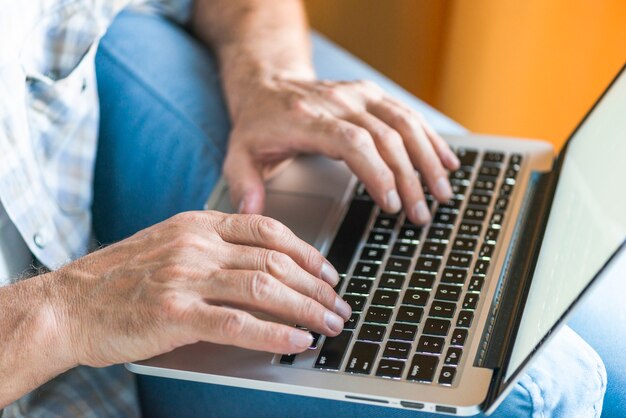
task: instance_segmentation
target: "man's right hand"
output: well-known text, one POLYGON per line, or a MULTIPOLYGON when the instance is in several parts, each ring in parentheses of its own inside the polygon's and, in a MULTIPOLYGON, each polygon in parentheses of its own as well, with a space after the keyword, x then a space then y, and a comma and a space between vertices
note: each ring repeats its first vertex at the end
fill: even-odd
POLYGON ((293 353, 305 351, 312 341, 310 333, 279 323, 259 319, 246 311, 263 312, 291 324, 299 324, 313 331, 333 336, 338 334, 351 313, 349 305, 338 297, 332 288, 339 279, 336 272, 319 252, 298 238, 287 228, 275 220, 257 215, 228 215, 216 212, 187 212, 142 231, 127 239, 91 254, 52 273, 49 289, 63 341, 68 341, 67 353, 75 365, 103 366, 149 358, 187 344, 204 341, 278 353, 293 353))

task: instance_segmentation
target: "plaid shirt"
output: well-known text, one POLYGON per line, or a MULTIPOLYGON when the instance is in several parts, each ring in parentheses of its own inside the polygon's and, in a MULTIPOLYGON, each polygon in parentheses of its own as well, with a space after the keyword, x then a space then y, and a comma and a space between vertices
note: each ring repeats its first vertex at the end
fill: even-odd
MULTIPOLYGON (((92 198, 91 188, 97 140, 99 113, 94 58, 99 40, 117 13, 128 6, 163 15, 183 24, 190 18, 192 0, 0 0, 0 181, 0 201, 36 258, 52 269, 83 255, 89 250, 91 239, 90 207, 92 198)), ((34 417, 73 416, 90 417, 139 415, 130 376, 119 367, 100 369, 79 368, 68 372, 38 389, 5 409, 3 417, 24 416, 34 417)))

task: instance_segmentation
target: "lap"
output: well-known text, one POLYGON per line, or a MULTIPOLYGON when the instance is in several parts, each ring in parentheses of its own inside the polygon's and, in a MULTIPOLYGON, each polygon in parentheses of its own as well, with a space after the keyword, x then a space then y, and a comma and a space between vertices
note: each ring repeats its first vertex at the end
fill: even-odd
MULTIPOLYGON (((101 106, 100 140, 94 186, 94 226, 97 238, 104 243, 113 242, 179 212, 201 208, 220 174, 230 127, 214 56, 186 32, 157 17, 125 13, 117 19, 102 42, 97 58, 98 82, 101 106)), ((142 377, 139 382, 144 407, 149 414, 188 416, 213 414, 217 416, 248 416, 252 407, 256 416, 274 416, 290 407, 283 415, 316 416, 332 411, 347 417, 356 416, 418 417, 419 413, 364 405, 163 379, 142 377)), ((552 402, 541 389, 534 398, 528 385, 542 385, 549 375, 556 382, 583 376, 598 366, 598 359, 585 356, 591 349, 574 333, 557 337, 577 349, 560 358, 570 369, 554 368, 545 360, 536 372, 518 384, 497 413, 502 415, 532 415, 542 402, 541 409, 577 396, 580 403, 591 399, 575 387, 567 386, 568 398, 563 395, 563 387, 548 385, 546 390, 554 395, 552 402)), ((460 126, 413 97, 387 79, 320 38, 314 38, 315 64, 320 78, 373 79, 394 95, 420 110, 439 131, 454 133, 464 132, 460 126)))

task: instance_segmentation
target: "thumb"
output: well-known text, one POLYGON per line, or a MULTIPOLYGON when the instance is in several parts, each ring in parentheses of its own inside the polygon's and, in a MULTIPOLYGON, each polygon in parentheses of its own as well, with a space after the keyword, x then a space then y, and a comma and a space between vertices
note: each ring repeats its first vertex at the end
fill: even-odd
POLYGON ((238 213, 249 214, 260 214, 264 209, 265 192, 263 180, 260 168, 256 166, 250 154, 246 151, 242 149, 231 149, 228 154, 224 166, 224 174, 230 189, 231 202, 238 213))

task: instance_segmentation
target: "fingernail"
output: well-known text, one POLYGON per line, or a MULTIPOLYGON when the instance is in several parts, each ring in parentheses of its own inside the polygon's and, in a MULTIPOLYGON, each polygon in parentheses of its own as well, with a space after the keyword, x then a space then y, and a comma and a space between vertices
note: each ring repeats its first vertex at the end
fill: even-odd
POLYGON ((400 211, 402 207, 400 198, 396 190, 394 189, 390 190, 387 194, 387 208, 392 212, 398 212, 400 211))
POLYGON ((344 325, 344 321, 337 315, 329 311, 328 310, 325 314, 325 322, 328 327, 335 332, 340 333, 343 329, 344 325))
POLYGON ((444 175, 437 180, 435 187, 436 195, 446 200, 452 199, 452 190, 450 184, 448 180, 444 175))
POLYGON ((339 315, 345 320, 349 319, 352 313, 352 310, 349 304, 339 297, 337 297, 335 301, 335 312, 339 315))
POLYGON ((291 333, 290 337, 290 341, 292 345, 301 349, 305 349, 311 346, 313 339, 312 335, 310 333, 299 330, 294 329, 291 333))
POLYGON ((430 213, 430 212, 426 203, 424 200, 419 200, 421 201, 418 201, 414 208, 414 216, 418 221, 420 224, 424 224, 429 222, 431 218, 430 213))
POLYGON ((450 161, 454 167, 455 170, 459 168, 460 166, 460 161, 456 155, 455 153, 450 150, 449 155, 450 161))
POLYGON ((321 269, 321 278, 332 286, 336 286, 339 281, 339 277, 338 273, 332 265, 328 262, 324 262, 321 269))

